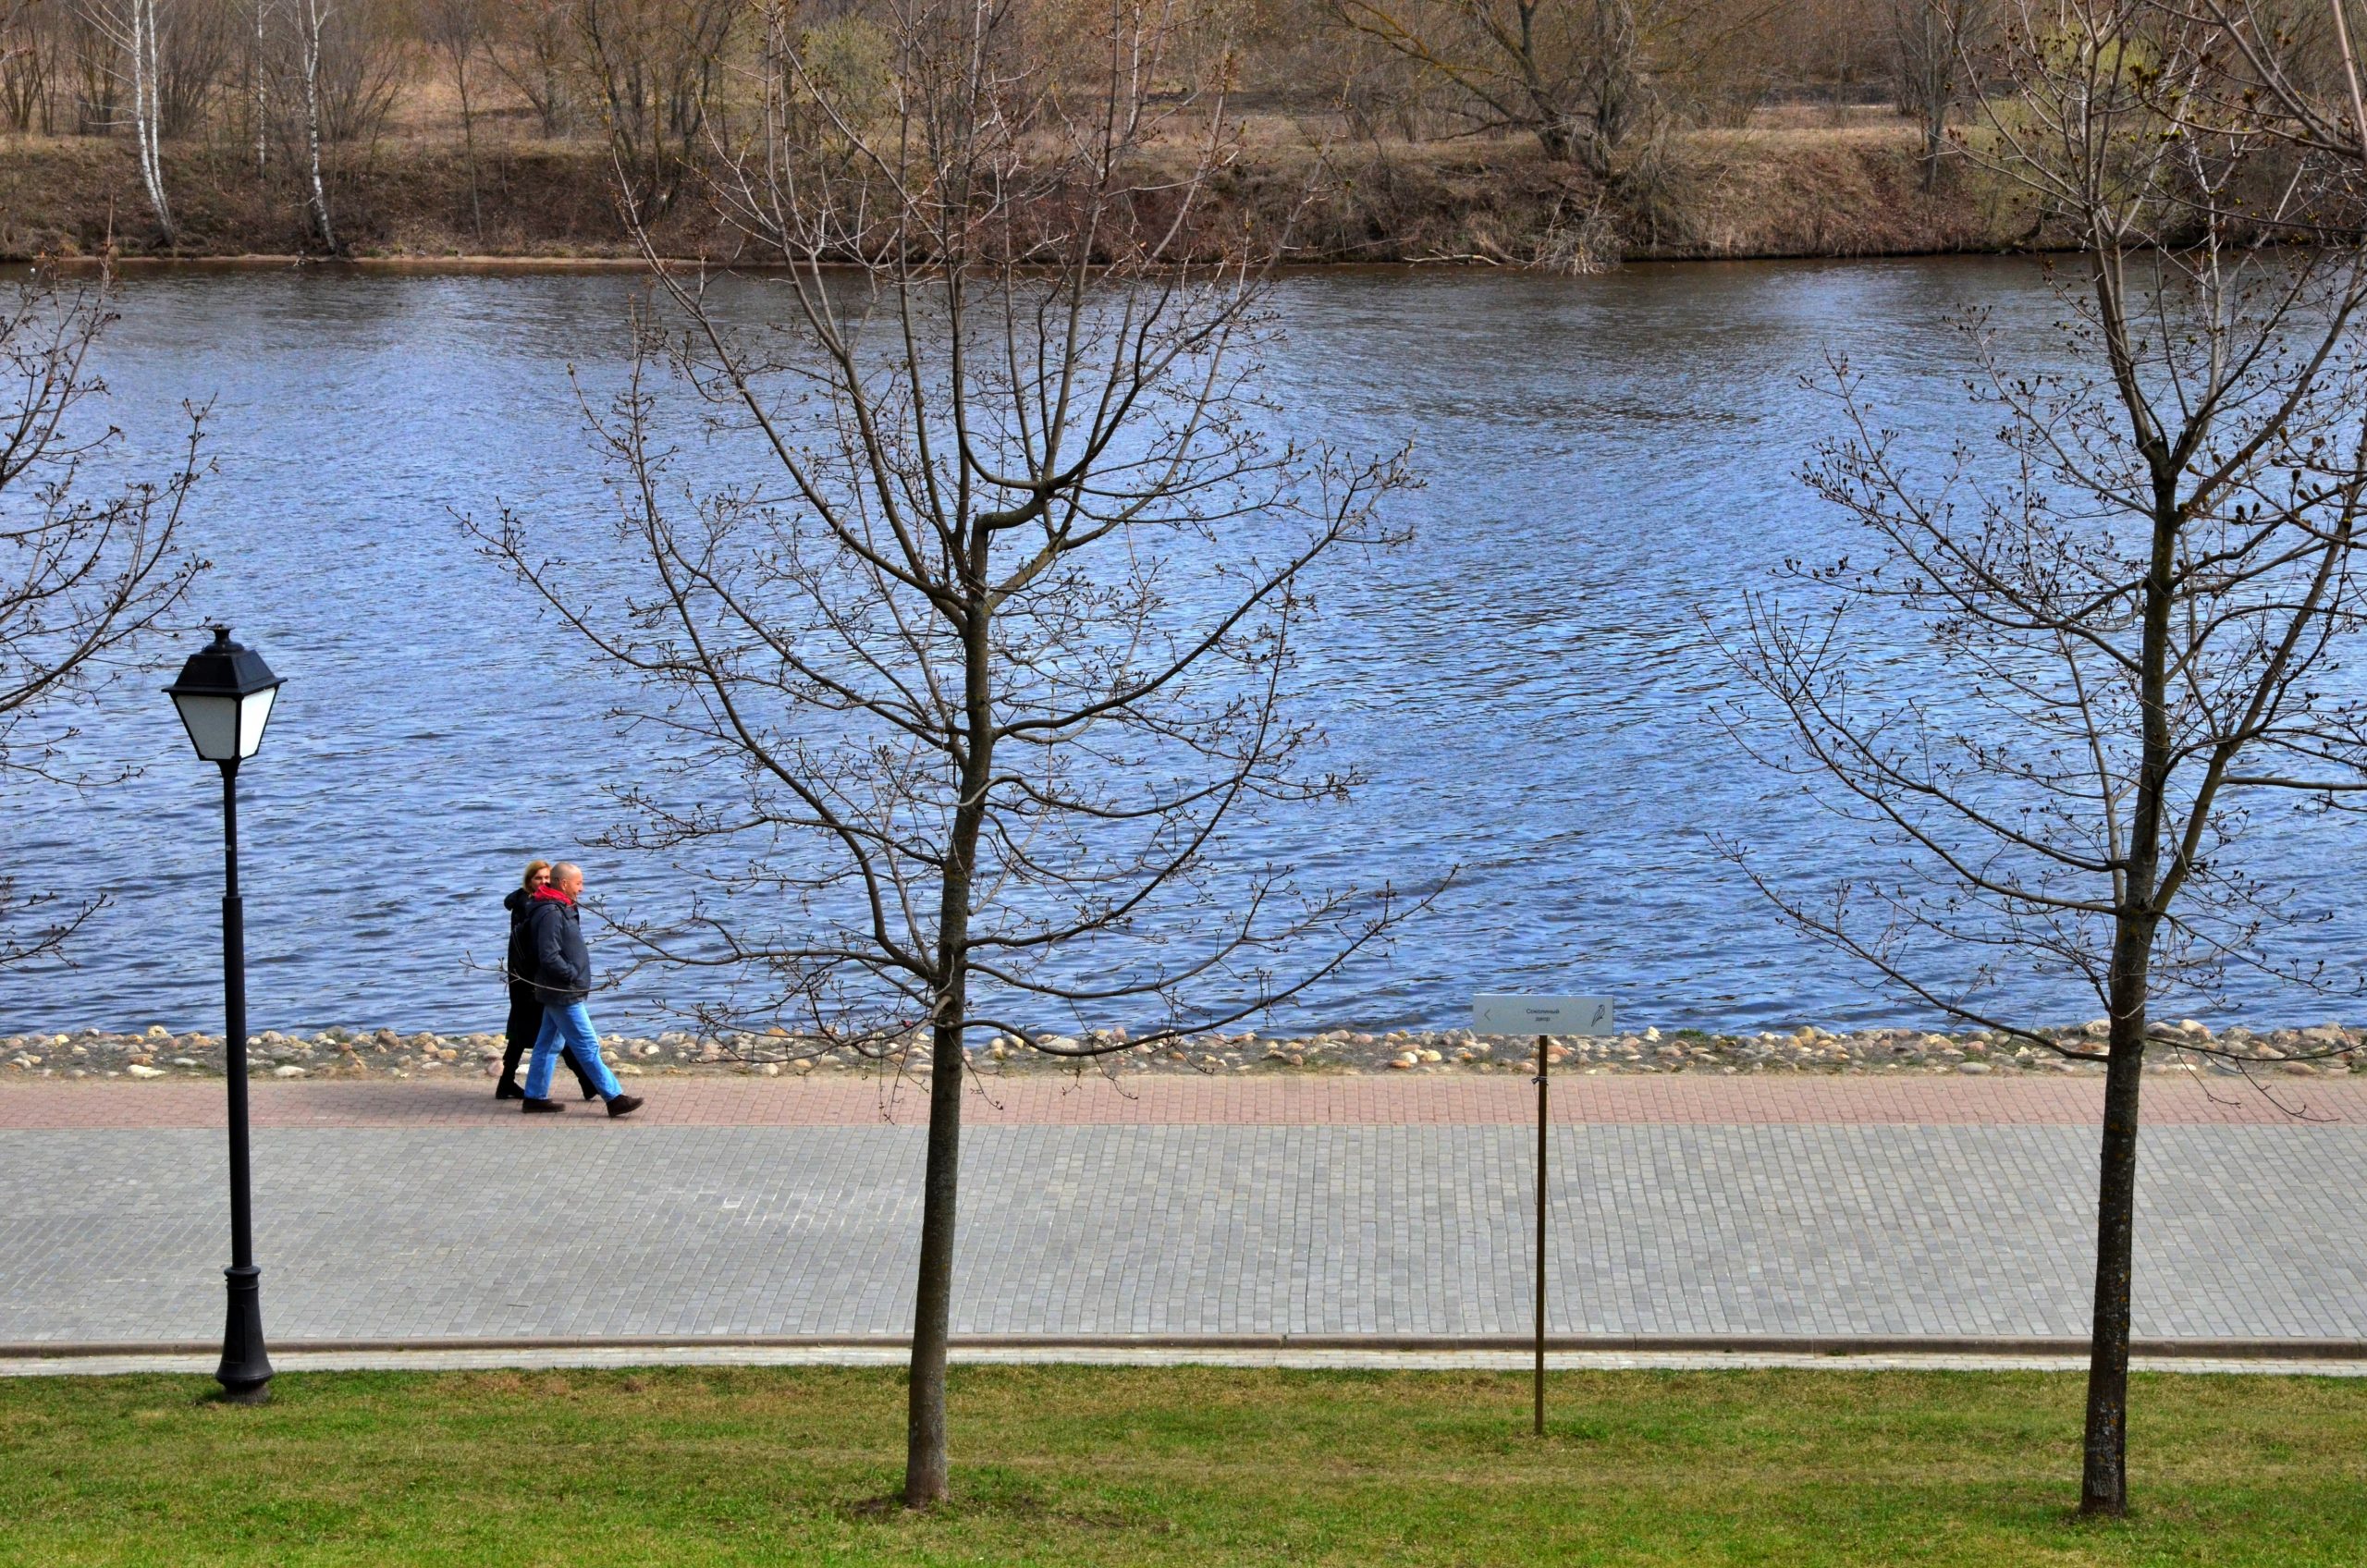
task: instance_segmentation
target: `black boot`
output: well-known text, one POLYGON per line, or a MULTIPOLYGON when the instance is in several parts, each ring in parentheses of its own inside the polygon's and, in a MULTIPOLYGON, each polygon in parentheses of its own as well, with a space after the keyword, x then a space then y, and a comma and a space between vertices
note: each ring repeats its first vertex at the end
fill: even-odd
POLYGON ((644 1102, 641 1097, 620 1094, 607 1101, 607 1113, 612 1118, 620 1118, 629 1115, 642 1108, 644 1102))
POLYGON ((565 1107, 550 1099, 521 1096, 521 1110, 526 1114, 552 1114, 563 1112, 565 1107))
POLYGON ((497 1101, 525 1098, 517 1076, 532 1040, 518 992, 513 987, 511 1014, 508 1038, 496 1091, 497 1101))

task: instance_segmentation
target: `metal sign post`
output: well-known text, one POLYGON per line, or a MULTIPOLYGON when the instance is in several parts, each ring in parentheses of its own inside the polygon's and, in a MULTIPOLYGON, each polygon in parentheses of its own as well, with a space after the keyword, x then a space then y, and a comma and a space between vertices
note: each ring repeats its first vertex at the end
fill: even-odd
POLYGON ((1535 1035, 1537 1054, 1538 1150, 1536 1163, 1536 1243, 1534 1321, 1534 1434, 1544 1435, 1547 1286, 1549 1098, 1551 1035, 1592 1035, 1612 1033, 1613 1009, 1610 998, 1483 994, 1474 998, 1472 1031, 1479 1035, 1535 1035))

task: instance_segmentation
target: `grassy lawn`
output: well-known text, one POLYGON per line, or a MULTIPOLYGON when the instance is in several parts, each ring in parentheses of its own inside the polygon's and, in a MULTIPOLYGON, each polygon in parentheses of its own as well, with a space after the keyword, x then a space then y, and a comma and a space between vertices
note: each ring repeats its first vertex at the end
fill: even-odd
POLYGON ((2134 1516, 2108 1525, 2073 1519, 2082 1382, 2068 1376, 1836 1372, 1559 1375, 1548 1439, 1527 1437, 1525 1379, 1498 1374, 1309 1374, 1215 1369, 967 1368, 952 1373, 957 1501, 925 1517, 886 1504, 901 1469, 901 1378, 873 1369, 664 1369, 630 1373, 282 1374, 267 1409, 212 1405, 209 1380, 186 1378, 0 1380, 0 1563, 525 1563, 1571 1564, 2356 1564, 2367 1559, 2367 1380, 2165 1376, 2140 1378, 2134 1400, 2134 1516))

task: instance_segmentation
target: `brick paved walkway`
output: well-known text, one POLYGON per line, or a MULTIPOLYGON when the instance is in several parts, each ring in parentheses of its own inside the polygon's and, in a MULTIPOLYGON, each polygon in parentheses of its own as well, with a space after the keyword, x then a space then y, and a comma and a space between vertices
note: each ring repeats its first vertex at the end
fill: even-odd
MULTIPOLYGON (((257 1085, 257 1221, 267 1325, 282 1340, 677 1335, 896 1335, 908 1326, 921 1143, 916 1098, 885 1120, 878 1091, 862 1084, 649 1080, 650 1117, 616 1124, 594 1111, 531 1121, 497 1109, 478 1084, 257 1085)), ((1006 1083, 971 1104, 956 1328, 972 1333, 1466 1335, 1527 1328, 1533 1098, 1520 1079, 1364 1079, 1269 1082, 1006 1083)), ((2088 1313, 2097 1084, 2081 1080, 1572 1078, 1564 1083, 1553 1149, 1555 1330, 1605 1334, 2079 1335, 2088 1313)), ((45 1084, 0 1087, 0 1342, 200 1341, 218 1332, 225 1231, 218 1084, 45 1084)), ((2295 1121, 2243 1085, 2149 1081, 2136 1315, 2142 1334, 2193 1338, 2367 1338, 2367 1092, 2349 1083, 2290 1079, 2275 1090, 2314 1120, 2295 1121)))

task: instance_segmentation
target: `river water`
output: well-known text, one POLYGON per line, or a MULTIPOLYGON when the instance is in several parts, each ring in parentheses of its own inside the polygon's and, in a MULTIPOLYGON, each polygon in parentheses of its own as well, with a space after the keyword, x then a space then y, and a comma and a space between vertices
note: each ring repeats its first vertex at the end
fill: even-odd
MULTIPOLYGON (((1752 765, 1707 716, 1730 679, 1705 635, 1784 557, 1835 555, 1849 540, 1797 477, 1837 410, 1800 382, 1845 351, 1883 398, 1887 422, 1930 447, 1977 427, 1960 386, 1971 361, 1952 323, 1977 308, 2006 337, 2043 347, 2062 308, 2030 263, 1963 260, 1644 266, 1590 278, 1340 273, 1289 281, 1269 373, 1300 434, 1379 450, 1410 436, 1426 486, 1397 508, 1417 537, 1379 567, 1327 580, 1312 655, 1331 762, 1370 776, 1357 801, 1277 822, 1262 851, 1418 888, 1454 868, 1454 884, 1389 954, 1351 967, 1273 1026, 1453 1024, 1477 988, 1608 991, 1635 1023, 1742 1027, 1919 1019, 1844 961, 1786 929, 1715 846, 1728 833, 1806 885, 1865 851, 1790 783, 1752 765)), ((191 505, 190 539, 213 563, 194 604, 264 651, 288 684, 263 753, 241 776, 252 1027, 482 1028, 499 1019, 500 896, 529 854, 582 858, 609 908, 650 919, 681 907, 685 879, 659 857, 581 848, 618 815, 604 790, 646 772, 651 741, 617 732, 612 679, 472 549, 454 519, 507 506, 560 522, 598 513, 601 471, 584 438, 569 369, 598 380, 622 361, 634 281, 626 276, 347 275, 314 271, 138 274, 104 355, 129 467, 166 452, 183 400, 210 401, 215 472, 191 505)), ((75 760, 138 777, 79 793, 18 780, 0 786, 0 856, 23 887, 109 900, 71 949, 71 965, 0 971, 0 1033, 84 1025, 218 1027, 218 783, 189 753, 160 687, 187 648, 163 645, 76 721, 75 760)), ((2271 825, 2254 867, 2298 885, 2311 950, 2337 963, 2360 950, 2344 827, 2307 840, 2271 825)), ((2232 1004, 2254 1021, 2313 1022, 2339 1006, 2251 981, 2232 1004)), ((2009 1000, 2059 1021, 2093 1015, 2092 998, 2017 981, 2009 1000)), ((650 979, 603 1001, 610 1023, 650 1018, 664 986, 650 979)))

